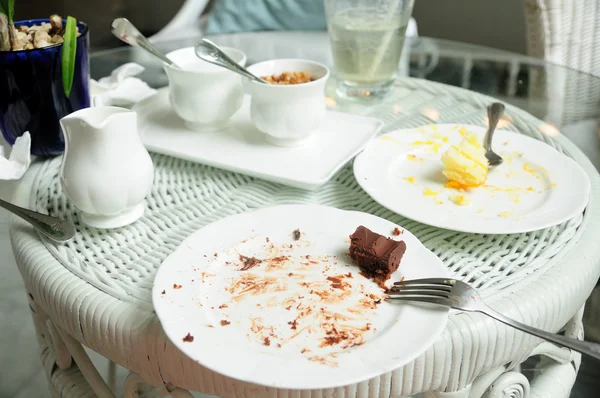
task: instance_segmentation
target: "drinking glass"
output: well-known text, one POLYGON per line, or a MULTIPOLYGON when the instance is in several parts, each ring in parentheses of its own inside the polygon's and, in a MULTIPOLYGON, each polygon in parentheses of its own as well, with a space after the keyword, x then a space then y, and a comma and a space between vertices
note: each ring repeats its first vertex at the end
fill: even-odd
POLYGON ((385 94, 393 83, 398 67, 405 39, 406 29, 412 13, 414 0, 325 0, 325 8, 335 70, 340 83, 337 90, 340 95, 352 97, 376 97, 385 94))

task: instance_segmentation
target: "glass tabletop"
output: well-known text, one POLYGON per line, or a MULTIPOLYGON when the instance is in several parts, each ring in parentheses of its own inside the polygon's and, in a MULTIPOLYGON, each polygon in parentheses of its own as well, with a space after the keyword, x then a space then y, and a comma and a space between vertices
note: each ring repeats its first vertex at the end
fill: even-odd
MULTIPOLYGON (((600 169, 600 147, 598 125, 600 114, 600 78, 565 67, 548 63, 542 60, 501 50, 452 41, 420 37, 409 41, 410 76, 455 86, 487 95, 516 106, 546 122, 548 134, 564 134, 574 142, 588 157, 596 167, 600 169)), ((248 64, 276 58, 305 58, 333 66, 327 32, 314 32, 257 32, 214 36, 209 38, 220 45, 238 48, 248 55, 248 64)), ((166 86, 168 82, 160 61, 140 50, 128 46, 92 53, 91 69, 92 79, 109 75, 112 70, 128 61, 142 64, 146 69, 140 77, 152 87, 158 88, 166 86)), ((163 42, 156 45, 164 52, 195 44, 199 38, 193 37, 163 42)))

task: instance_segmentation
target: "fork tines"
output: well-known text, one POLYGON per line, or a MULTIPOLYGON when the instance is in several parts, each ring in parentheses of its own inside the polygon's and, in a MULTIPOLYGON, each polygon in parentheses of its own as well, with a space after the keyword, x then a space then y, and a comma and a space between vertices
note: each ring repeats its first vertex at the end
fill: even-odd
POLYGON ((445 278, 422 278, 424 279, 419 279, 400 281, 394 283, 394 286, 402 286, 419 284, 426 285, 444 285, 452 287, 457 282, 453 279, 445 278))
POLYGON ((396 300, 425 302, 442 305, 450 306, 450 293, 454 285, 454 280, 450 279, 436 278, 427 278, 425 279, 410 280, 399 282, 395 282, 393 287, 389 290, 389 300, 396 301, 396 300))

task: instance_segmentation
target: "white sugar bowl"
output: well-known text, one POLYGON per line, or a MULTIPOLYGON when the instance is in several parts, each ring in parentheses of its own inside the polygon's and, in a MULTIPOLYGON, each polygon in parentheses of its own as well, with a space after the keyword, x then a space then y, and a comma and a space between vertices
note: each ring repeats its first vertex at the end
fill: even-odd
MULTIPOLYGON (((244 96, 242 78, 239 74, 199 59, 196 55, 193 47, 187 47, 168 53, 166 57, 173 61, 174 65, 163 64, 169 80, 169 99, 173 110, 184 122, 188 129, 196 131, 214 131, 222 129, 228 126, 230 118, 241 108, 244 96)), ((227 47, 219 47, 223 52, 240 65, 244 66, 246 62, 246 55, 239 50, 227 47)))
POLYGON ((258 63, 246 68, 253 74, 260 77, 279 75, 285 72, 308 72, 314 80, 306 83, 285 85, 271 84, 263 84, 251 81, 247 82, 251 95, 251 108, 250 113, 251 119, 256 128, 265 134, 267 142, 279 146, 296 146, 304 144, 321 124, 325 117, 326 108, 325 97, 325 87, 329 74, 328 68, 320 63, 306 60, 294 59, 278 59, 258 63))

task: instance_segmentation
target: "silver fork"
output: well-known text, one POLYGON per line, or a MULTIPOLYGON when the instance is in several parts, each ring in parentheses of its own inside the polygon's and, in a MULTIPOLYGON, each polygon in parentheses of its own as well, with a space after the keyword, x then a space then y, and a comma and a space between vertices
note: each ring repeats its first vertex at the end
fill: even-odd
POLYGON ((484 140, 485 155, 488 160, 489 166, 493 167, 498 166, 503 163, 503 158, 492 150, 492 141, 494 132, 499 121, 506 107, 501 103, 496 102, 489 105, 487 109, 488 113, 488 128, 485 135, 484 140))
POLYGON ((547 332, 524 324, 502 315, 485 304, 476 290, 464 282, 452 279, 433 278, 396 282, 390 291, 388 301, 403 301, 422 302, 445 306, 465 311, 480 312, 489 316, 505 324, 530 334, 600 360, 600 344, 582 341, 547 332))

